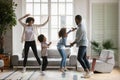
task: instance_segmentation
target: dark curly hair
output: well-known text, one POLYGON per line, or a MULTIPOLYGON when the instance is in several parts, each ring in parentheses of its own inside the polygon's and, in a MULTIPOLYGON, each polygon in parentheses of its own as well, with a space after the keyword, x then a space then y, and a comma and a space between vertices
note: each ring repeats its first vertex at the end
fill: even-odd
POLYGON ((44 36, 45 35, 41 34, 38 36, 38 40, 41 42, 43 42, 44 38, 44 36))
POLYGON ((34 22, 35 21, 33 17, 29 17, 26 19, 26 23, 28 23, 32 21, 34 22))
POLYGON ((77 20, 82 21, 82 16, 81 15, 77 15, 76 14, 75 19, 79 19, 77 20))
POLYGON ((61 37, 65 37, 66 32, 66 28, 61 28, 59 32, 58 33, 59 39, 61 37))

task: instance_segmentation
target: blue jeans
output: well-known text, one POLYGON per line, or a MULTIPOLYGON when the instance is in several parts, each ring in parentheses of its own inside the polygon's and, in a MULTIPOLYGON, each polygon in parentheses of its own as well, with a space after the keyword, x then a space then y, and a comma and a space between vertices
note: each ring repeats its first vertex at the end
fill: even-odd
POLYGON ((86 46, 80 46, 78 52, 78 57, 77 58, 80 63, 85 71, 88 69, 90 70, 90 65, 86 57, 86 46))
POLYGON ((62 68, 66 66, 66 54, 64 49, 58 49, 59 52, 62 58, 60 66, 60 68, 62 68))

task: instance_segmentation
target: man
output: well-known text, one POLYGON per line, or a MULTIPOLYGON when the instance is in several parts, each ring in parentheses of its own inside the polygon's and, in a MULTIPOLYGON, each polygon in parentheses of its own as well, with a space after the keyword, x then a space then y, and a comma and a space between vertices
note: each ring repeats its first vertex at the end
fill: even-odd
POLYGON ((85 72, 84 76, 81 77, 85 78, 89 78, 90 76, 90 65, 86 57, 86 55, 87 49, 86 49, 88 45, 88 43, 87 34, 85 29, 85 25, 81 24, 82 22, 82 17, 80 15, 76 15, 75 18, 76 26, 77 24, 78 28, 76 34, 76 40, 75 38, 74 42, 71 43, 71 45, 72 47, 75 43, 77 46, 78 48, 79 46, 78 52, 77 59, 82 66, 84 70, 86 73, 85 72))

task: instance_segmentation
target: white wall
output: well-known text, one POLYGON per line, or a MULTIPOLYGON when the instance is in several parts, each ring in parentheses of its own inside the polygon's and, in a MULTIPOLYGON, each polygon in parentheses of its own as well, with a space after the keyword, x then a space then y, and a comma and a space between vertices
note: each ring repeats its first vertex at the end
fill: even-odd
MULTIPOLYGON (((88 39, 90 42, 90 35, 91 35, 90 31, 90 27, 89 24, 90 26, 89 22, 90 24, 89 19, 89 0, 74 0, 74 16, 77 15, 81 15, 83 19, 84 19, 87 26, 87 33, 88 39)), ((90 51, 91 53, 90 48, 90 44, 89 42, 88 50, 88 56, 90 51)))
MULTIPOLYGON (((118 3, 119 0, 90 0, 90 5, 93 3, 118 3)), ((115 53, 115 61, 116 59, 115 63, 116 61, 116 66, 120 65, 120 57, 117 55, 120 55, 120 48, 118 49, 118 53, 115 53)), ((120 31, 119 33, 120 30, 118 30, 118 37, 119 37, 120 37, 120 36, 119 35, 120 35, 120 31)), ((119 45, 120 47, 120 42, 119 42, 120 38, 119 39, 118 41, 119 45)), ((91 18, 93 17, 90 17, 90 20, 93 20, 91 18)), ((90 13, 92 14, 91 11, 90 13)), ((120 8, 119 7, 119 9, 120 9, 120 8)), ((120 13, 119 12, 119 14, 120 14, 120 13)), ((91 26, 91 25, 90 24, 90 26, 91 26)))

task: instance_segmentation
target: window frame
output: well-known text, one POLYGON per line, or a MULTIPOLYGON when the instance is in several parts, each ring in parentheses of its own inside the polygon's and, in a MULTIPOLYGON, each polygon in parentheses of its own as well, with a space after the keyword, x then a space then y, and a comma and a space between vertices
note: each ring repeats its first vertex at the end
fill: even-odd
MULTIPOLYGON (((62 15, 59 15, 59 10, 57 11, 57 15, 52 15, 51 12, 52 8, 51 10, 51 4, 52 4, 56 3, 57 5, 57 9, 59 9, 59 5, 60 3, 63 4, 64 3, 65 5, 65 15, 63 16, 67 16, 65 17, 69 16, 73 17, 72 24, 70 28, 69 28, 66 27, 68 31, 73 25, 74 27, 74 21, 73 23, 74 19, 74 14, 73 16, 74 12, 74 0, 71 2, 68 1, 68 2, 67 1, 66 3, 67 0, 64 0, 66 1, 65 2, 61 2, 60 2, 57 0, 57 2, 51 2, 51 0, 48 0, 48 2, 41 2, 41 0, 40 0, 40 10, 42 8, 41 5, 42 4, 46 3, 47 4, 48 4, 48 16, 52 17, 52 16, 56 16, 57 18, 58 24, 54 26, 59 26, 55 28, 52 28, 53 25, 51 24, 51 20, 49 21, 47 25, 50 27, 45 28, 47 27, 41 28, 40 29, 40 34, 43 29, 48 29, 48 36, 46 36, 47 38, 48 43, 50 41, 52 41, 52 30, 55 29, 57 30, 57 33, 59 31, 61 27, 63 27, 62 25, 60 28, 59 17, 60 16, 62 15), (73 11, 72 14, 73 15, 67 15, 66 13, 66 9, 67 3, 68 3, 71 3, 72 5, 73 10, 71 11, 73 11)), ((33 3, 33 9, 34 7, 34 4, 38 2, 30 2, 26 2, 26 0, 22 0, 22 4, 23 4, 22 8, 23 12, 22 10, 23 13, 21 14, 26 14, 26 4, 29 3, 33 3)), ((33 10, 32 14, 34 14, 32 16, 34 17, 35 16, 34 13, 34 9, 33 10)), ((47 16, 47 15, 40 15, 42 14, 38 15, 39 16, 47 16)), ((56 42, 55 41, 55 45, 56 43, 58 41, 58 40, 57 38, 57 41, 56 40, 55 39, 56 42)), ((75 36, 73 35, 72 35, 73 37, 75 36)), ((70 42, 69 39, 68 41, 70 42)), ((33 1, 34 1, 35 0, 33 0, 33 1)), ((41 14, 41 11, 40 12, 41 14)), ((73 34, 74 34, 74 33, 73 32, 73 34)), ((39 4, 39 3, 38 3, 38 4, 39 4)))

